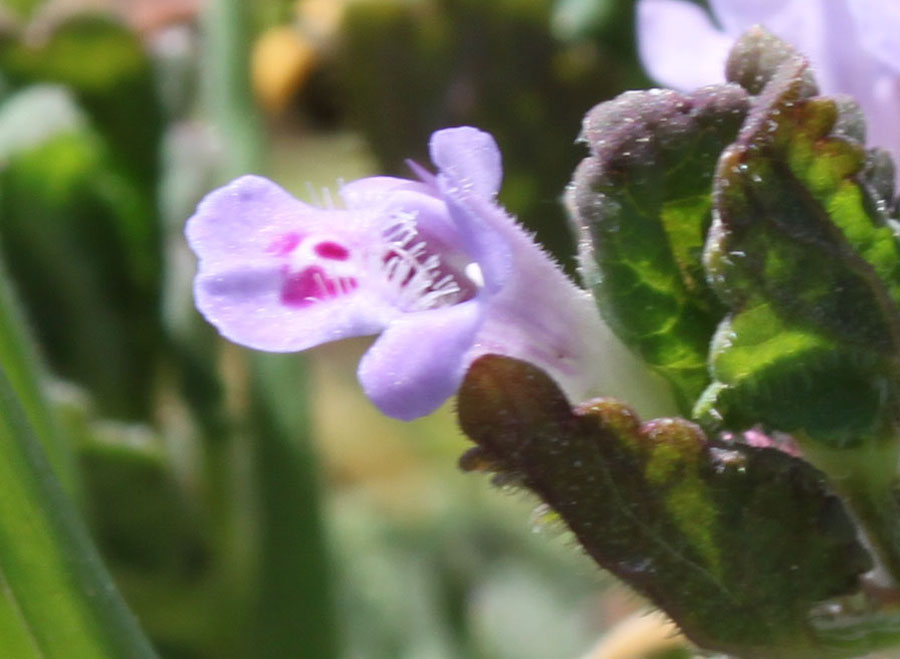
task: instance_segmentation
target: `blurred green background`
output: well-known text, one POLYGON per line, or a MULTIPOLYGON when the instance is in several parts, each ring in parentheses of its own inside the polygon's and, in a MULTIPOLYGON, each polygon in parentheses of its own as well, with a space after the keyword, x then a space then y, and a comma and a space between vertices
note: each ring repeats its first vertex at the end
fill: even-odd
POLYGON ((72 497, 121 593, 162 657, 299 657, 311 659, 547 658, 673 656, 671 630, 656 618, 634 618, 615 628, 643 605, 599 572, 534 500, 520 493, 505 494, 479 476, 459 473, 454 462, 467 447, 448 406, 428 419, 406 424, 381 417, 359 391, 354 372, 367 340, 324 346, 303 355, 259 355, 221 341, 193 308, 190 295, 194 264, 181 231, 202 195, 241 172, 263 173, 307 201, 321 199, 341 181, 377 173, 406 174, 406 157, 427 164, 426 139, 436 128, 469 123, 494 133, 504 154, 505 180, 501 200, 574 273, 573 247, 559 198, 584 149, 575 143, 582 115, 593 105, 629 88, 648 86, 634 55, 633 0, 0 0, 0 256, 5 274, 0 359, 14 386, 68 496, 72 497))

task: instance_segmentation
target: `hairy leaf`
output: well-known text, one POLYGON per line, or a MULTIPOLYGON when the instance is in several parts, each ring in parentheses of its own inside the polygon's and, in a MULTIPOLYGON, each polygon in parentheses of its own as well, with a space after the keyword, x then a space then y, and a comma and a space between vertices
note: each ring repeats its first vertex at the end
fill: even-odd
POLYGON ((591 556, 665 610, 694 641, 705 647, 751 657, 833 656, 813 647, 807 614, 815 602, 855 590, 858 576, 870 568, 870 562, 839 499, 829 492, 823 475, 807 463, 776 449, 707 439, 699 427, 682 419, 656 419, 642 424, 628 407, 609 398, 590 401, 573 410, 549 376, 524 362, 488 354, 471 366, 459 394, 459 417, 464 432, 478 444, 460 460, 464 469, 494 471, 503 482, 516 481, 535 492, 559 514, 591 556))
POLYGON ((708 423, 737 428, 760 422, 835 447, 857 444, 867 437, 884 435, 896 410, 896 364, 900 347, 900 244, 886 214, 887 201, 877 196, 885 187, 877 156, 869 157, 841 126, 840 106, 832 100, 811 95, 804 61, 797 56, 785 62, 766 85, 735 144, 723 153, 717 169, 714 198, 715 216, 704 258, 713 286, 732 311, 715 338, 710 355, 715 381, 698 405, 697 414, 708 423))
POLYGON ((700 257, 710 220, 712 175, 720 153, 736 136, 747 110, 747 95, 737 84, 704 88, 689 95, 660 90, 630 92, 596 107, 586 116, 582 135, 592 153, 576 170, 567 203, 583 236, 581 260, 586 282, 595 294, 601 311, 618 336, 674 384, 686 411, 708 383, 707 364, 708 343, 724 311, 707 286, 700 257))

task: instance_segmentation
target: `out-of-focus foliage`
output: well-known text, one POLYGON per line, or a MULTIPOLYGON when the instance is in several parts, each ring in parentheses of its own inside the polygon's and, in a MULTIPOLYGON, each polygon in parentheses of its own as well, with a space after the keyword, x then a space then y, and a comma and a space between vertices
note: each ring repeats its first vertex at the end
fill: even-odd
POLYGON ((23 18, 28 16, 45 1, 43 0, 6 0, 2 9, 8 10, 12 15, 23 18))
POLYGON ((136 418, 147 414, 160 335, 157 309, 160 268, 159 229, 155 202, 160 121, 148 56, 135 34, 103 16, 77 15, 60 22, 37 46, 11 34, 0 41, 0 66, 9 89, 0 111, 0 132, 7 136, 0 179, 0 213, 4 228, 2 250, 12 275, 17 280, 27 311, 55 371, 90 388, 105 413, 136 418))
POLYGON ((606 1, 601 16, 585 15, 582 23, 564 18, 566 9, 546 0, 508 0, 485 2, 478 0, 391 0, 351 3, 344 18, 338 49, 339 67, 336 80, 350 121, 362 130, 385 171, 403 173, 407 157, 426 163, 428 135, 439 128, 470 123, 494 134, 504 155, 505 182, 501 202, 537 233, 539 240, 560 260, 571 265, 572 244, 558 199, 580 154, 573 141, 585 109, 601 99, 646 82, 634 58, 631 2, 624 0, 606 1), (554 34, 554 17, 569 26, 554 34))
POLYGON ((7 34, 0 44, 0 66, 8 83, 15 88, 38 82, 52 82, 68 86, 93 121, 93 125, 108 143, 110 156, 115 164, 137 186, 151 196, 158 165, 158 148, 162 126, 149 57, 136 34, 118 20, 95 13, 73 13, 41 24, 39 33, 7 34))
POLYGON ((14 385, 7 378, 5 369, 0 369, 0 474, 4 495, 0 500, 0 579, 4 585, 0 597, 0 627, 4 641, 4 652, 23 658, 78 656, 93 657, 115 656, 152 657, 153 653, 131 614, 123 604, 87 535, 71 500, 63 492, 43 451, 14 385))
MULTIPOLYGON (((209 0, 206 14, 196 16, 196 0, 73 1, 5 0, 0 7, 0 256, 9 275, 0 316, 0 364, 12 391, 0 390, 4 464, 12 469, 0 490, 0 581, 12 591, 36 575, 39 591, 18 590, 39 635, 60 632, 53 642, 83 656, 126 656, 147 650, 86 543, 78 513, 53 484, 51 468, 75 502, 123 596, 162 657, 232 657, 516 657, 578 656, 610 620, 628 615, 638 606, 624 595, 598 596, 607 584, 566 540, 554 543, 528 529, 528 501, 502 498, 451 469, 462 440, 447 414, 402 428, 374 416, 348 377, 336 384, 319 361, 314 386, 307 381, 306 363, 291 356, 254 356, 219 342, 189 304, 192 265, 185 258, 181 224, 227 166, 235 140, 258 140, 255 107, 235 103, 233 84, 247 101, 250 46, 277 29, 295 56, 275 80, 283 116, 270 124, 269 158, 276 178, 298 191, 344 178, 402 169, 404 157, 422 157, 429 133, 446 124, 472 123, 497 133, 507 155, 507 203, 568 263, 572 249, 557 202, 579 150, 572 142, 585 107, 644 80, 635 62, 629 0, 589 3, 537 1, 388 0, 348 3, 346 14, 319 13, 312 41, 308 12, 340 6, 341 2, 209 0), (353 421, 350 440, 328 434, 329 426, 353 421), (224 126, 212 119, 230 114, 237 125, 224 126)), ((33 644, 0 614, 5 652, 19 642, 24 657, 33 644)), ((260 75, 278 73, 270 63, 286 51, 259 47, 260 75)))

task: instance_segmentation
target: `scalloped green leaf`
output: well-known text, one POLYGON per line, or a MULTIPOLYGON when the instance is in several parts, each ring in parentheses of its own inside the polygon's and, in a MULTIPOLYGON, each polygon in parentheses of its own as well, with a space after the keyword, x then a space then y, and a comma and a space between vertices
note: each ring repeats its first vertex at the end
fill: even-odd
POLYGON ((524 362, 488 354, 473 363, 459 392, 458 413, 463 430, 477 445, 460 459, 463 469, 495 472, 502 483, 517 482, 534 492, 557 512, 593 559, 665 610, 691 639, 703 647, 747 657, 828 657, 849 655, 818 646, 808 613, 817 602, 858 589, 858 577, 872 565, 840 500, 831 493, 823 475, 807 463, 777 449, 707 439, 699 427, 682 419, 657 419, 641 424, 629 407, 611 399, 597 399, 571 409, 563 394, 546 374, 524 362))
POLYGON ((593 109, 585 119, 582 136, 592 151, 576 170, 569 193, 568 204, 583 237, 581 261, 586 283, 593 291, 604 316, 619 337, 673 384, 686 411, 708 384, 707 363, 708 344, 724 310, 706 284, 701 259, 705 236, 711 221, 711 185, 716 162, 722 150, 735 139, 747 111, 747 95, 737 84, 703 88, 689 95, 666 90, 628 92, 593 109))
POLYGON ((868 438, 889 435, 897 409, 897 361, 900 342, 900 243, 886 213, 888 201, 877 196, 884 184, 872 183, 873 162, 859 143, 837 128, 841 125, 840 106, 831 99, 810 95, 806 62, 796 56, 783 64, 761 93, 737 141, 723 153, 718 166, 714 193, 715 215, 704 257, 711 284, 732 311, 719 330, 710 350, 713 383, 696 406, 696 415, 708 425, 740 429, 757 422, 836 448, 857 445, 868 438))
POLYGON ((900 505, 892 491, 900 445, 896 441, 900 411, 900 247, 896 219, 892 217, 893 166, 881 151, 866 152, 860 142, 866 129, 855 103, 817 96, 805 59, 794 54, 776 67, 758 96, 736 142, 722 153, 717 169, 714 192, 714 218, 703 257, 709 280, 730 311, 711 344, 710 363, 713 382, 695 406, 694 415, 706 428, 745 429, 753 423, 792 434, 810 459, 829 474, 858 515, 885 565, 896 574, 900 571, 900 505))

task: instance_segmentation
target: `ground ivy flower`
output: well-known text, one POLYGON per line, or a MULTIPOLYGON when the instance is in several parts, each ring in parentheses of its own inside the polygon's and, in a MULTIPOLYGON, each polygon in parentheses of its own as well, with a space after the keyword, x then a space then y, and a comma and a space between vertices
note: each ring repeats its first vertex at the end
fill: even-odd
POLYGON ((430 150, 436 175, 412 163, 417 180, 383 177, 364 178, 341 187, 341 208, 318 208, 301 202, 267 179, 247 175, 207 195, 187 224, 187 239, 200 260, 193 292, 200 312, 228 339, 251 348, 279 352, 300 351, 325 342, 353 336, 381 334, 360 362, 358 375, 365 392, 385 414, 406 420, 430 413, 456 391, 469 364, 480 354, 493 353, 529 360, 555 378, 574 402, 605 392, 604 383, 619 380, 618 390, 639 400, 647 394, 647 383, 634 381, 644 367, 621 348, 600 320, 590 296, 574 284, 495 200, 502 178, 500 154, 492 136, 468 126, 438 131, 431 137, 430 150))
POLYGON ((662 84, 684 90, 722 81, 727 52, 737 37, 753 25, 760 24, 810 58, 818 84, 824 94, 849 94, 859 102, 867 118, 869 143, 890 150, 896 160, 900 155, 900 55, 900 3, 893 0, 710 0, 711 11, 721 28, 715 26, 710 16, 696 4, 682 0, 639 0, 637 11, 640 56, 649 73, 662 84))

